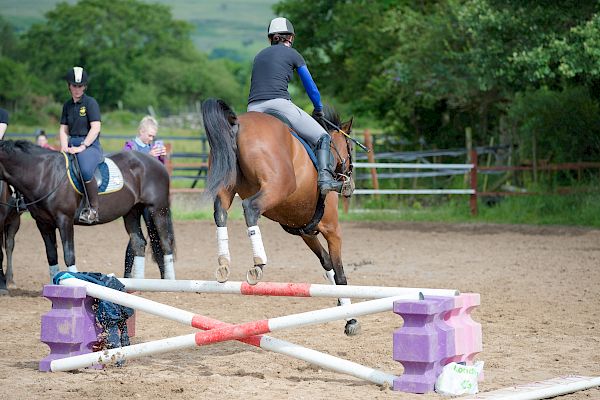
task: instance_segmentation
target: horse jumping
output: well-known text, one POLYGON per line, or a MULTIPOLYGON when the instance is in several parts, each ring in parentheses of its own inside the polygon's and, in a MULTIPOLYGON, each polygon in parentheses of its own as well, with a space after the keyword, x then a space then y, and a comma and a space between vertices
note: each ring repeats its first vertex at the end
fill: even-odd
MULTIPOLYGON (((44 242, 51 277, 59 270, 58 263, 56 229, 58 230, 62 241, 64 260, 69 271, 77 271, 75 260, 74 243, 74 224, 78 224, 75 217, 80 207, 81 197, 70 185, 64 155, 59 152, 44 149, 26 141, 10 141, 0 141, 0 178, 5 180, 22 193, 26 200, 28 209, 35 220, 44 242)), ((165 268, 161 273, 162 278, 175 279, 173 262, 174 234, 169 205, 169 175, 163 165, 152 157, 138 152, 122 152, 109 156, 122 172, 124 184, 121 190, 99 196, 100 219, 99 224, 108 223, 120 217, 124 218, 125 224, 135 256, 143 259, 145 251, 145 241, 140 228, 141 213, 146 206, 153 219, 164 255, 165 268)), ((125 276, 129 277, 131 272, 125 271, 125 276)))
MULTIPOLYGON (((257 222, 261 215, 281 224, 286 231, 299 235, 318 258, 330 282, 337 285, 347 285, 341 255, 342 232, 338 221, 338 194, 332 191, 322 198, 317 188, 317 173, 304 146, 290 132, 290 128, 279 119, 264 113, 250 112, 237 116, 224 101, 216 99, 208 99, 201 105, 206 134, 211 148, 210 153, 206 192, 214 201, 214 219, 217 226, 218 258, 217 281, 225 282, 229 275, 230 258, 227 229, 227 214, 236 193, 243 199, 242 204, 246 223, 254 254, 254 265, 247 273, 247 283, 255 284, 262 279, 263 269, 268 261, 257 222), (329 252, 319 243, 318 233, 322 234, 327 242, 329 252)), ((350 132, 352 124, 352 120, 341 125, 341 130, 330 130, 333 152, 336 156, 335 174, 347 183, 352 181, 351 143, 341 131, 350 132)), ((349 336, 358 333, 360 324, 354 319, 347 321, 345 331, 349 336)), ((331 109, 326 109, 326 118, 335 125, 340 126, 339 116, 331 109)), ((342 298, 337 301, 342 305, 350 303, 350 299, 342 298)))

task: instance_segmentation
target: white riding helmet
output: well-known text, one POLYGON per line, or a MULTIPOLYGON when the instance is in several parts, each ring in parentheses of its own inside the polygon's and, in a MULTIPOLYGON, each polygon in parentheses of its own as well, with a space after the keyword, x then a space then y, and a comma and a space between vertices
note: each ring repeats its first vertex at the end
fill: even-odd
POLYGON ((276 34, 295 34, 293 26, 288 19, 281 17, 272 19, 270 23, 268 29, 268 35, 270 36, 276 34))

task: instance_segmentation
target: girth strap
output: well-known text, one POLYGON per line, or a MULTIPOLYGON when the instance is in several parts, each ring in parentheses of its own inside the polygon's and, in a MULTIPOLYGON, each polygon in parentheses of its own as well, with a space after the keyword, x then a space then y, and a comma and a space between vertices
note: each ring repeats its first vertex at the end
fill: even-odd
POLYGON ((324 214, 325 204, 325 199, 326 195, 319 194, 319 196, 316 207, 315 212, 310 222, 304 226, 299 228, 286 226, 287 225, 280 224, 285 231, 291 234, 300 236, 305 235, 317 235, 319 232, 315 230, 315 228, 322 218, 324 214))

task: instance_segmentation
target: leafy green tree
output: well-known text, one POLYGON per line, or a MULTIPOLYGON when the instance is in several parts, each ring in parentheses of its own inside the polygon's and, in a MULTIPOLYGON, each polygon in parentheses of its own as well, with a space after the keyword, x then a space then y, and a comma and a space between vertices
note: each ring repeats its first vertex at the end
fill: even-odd
MULTIPOLYGON (((174 20, 169 7, 135 0, 86 0, 75 4, 59 3, 56 8, 46 14, 47 22, 33 26, 24 36, 21 57, 30 61, 30 67, 34 74, 52 85, 52 93, 58 99, 64 99, 68 95, 62 78, 69 68, 76 65, 83 66, 90 75, 89 92, 104 106, 115 107, 120 100, 138 107, 145 101, 157 101, 169 102, 168 107, 174 107, 206 96, 204 83, 198 81, 210 78, 199 71, 210 69, 211 62, 194 48, 190 37, 191 25, 183 21, 174 20), (31 59, 31 54, 36 54, 36 60, 31 59)), ((225 77, 233 76, 226 70, 221 72, 225 77)), ((239 87, 226 93, 240 93, 239 87)))

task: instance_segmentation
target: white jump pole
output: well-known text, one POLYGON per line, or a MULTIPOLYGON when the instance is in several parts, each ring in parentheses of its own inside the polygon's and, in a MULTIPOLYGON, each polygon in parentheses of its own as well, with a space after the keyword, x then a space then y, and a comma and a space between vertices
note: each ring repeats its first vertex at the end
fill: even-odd
POLYGON ((409 288, 374 286, 331 285, 300 283, 261 282, 255 285, 251 285, 246 282, 229 282, 221 283, 213 281, 189 280, 136 279, 119 278, 128 291, 175 292, 211 293, 269 296, 314 297, 332 297, 337 298, 341 297, 354 298, 383 298, 409 294, 414 295, 422 294, 432 296, 452 297, 460 294, 458 290, 450 289, 409 288))
MULTIPOLYGON (((392 385, 396 376, 346 360, 265 335, 259 335, 240 340, 242 342, 280 354, 286 355, 328 369, 381 385, 385 384, 392 385)), ((68 286, 85 286, 88 295, 131 307, 140 310, 146 310, 150 313, 167 319, 183 323, 204 330, 230 326, 232 325, 208 317, 204 317, 169 306, 74 278, 67 278, 59 283, 68 286)), ((146 355, 162 353, 182 348, 192 347, 196 345, 195 340, 190 343, 184 335, 180 337, 165 339, 126 347, 55 360, 51 362, 50 371, 65 371, 118 361, 126 358, 133 359, 146 355)))

